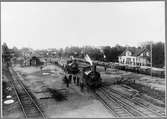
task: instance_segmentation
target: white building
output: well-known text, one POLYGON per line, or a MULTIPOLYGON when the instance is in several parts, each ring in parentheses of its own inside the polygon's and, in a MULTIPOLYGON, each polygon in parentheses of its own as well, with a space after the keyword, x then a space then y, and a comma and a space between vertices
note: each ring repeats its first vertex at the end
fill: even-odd
POLYGON ((118 60, 120 64, 125 64, 135 66, 146 66, 150 65, 150 58, 151 54, 149 50, 145 48, 146 49, 138 49, 132 48, 128 48, 117 58, 119 58, 118 60))

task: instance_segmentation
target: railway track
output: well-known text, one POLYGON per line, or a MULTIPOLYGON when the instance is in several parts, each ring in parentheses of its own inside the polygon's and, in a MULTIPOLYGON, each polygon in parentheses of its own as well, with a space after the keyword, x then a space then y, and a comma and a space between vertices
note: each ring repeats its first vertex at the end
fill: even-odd
POLYGON ((162 115, 156 112, 145 107, 144 106, 143 104, 141 107, 141 103, 139 106, 139 103, 137 102, 135 102, 136 104, 132 104, 131 100, 130 100, 123 98, 121 94, 118 95, 118 94, 111 90, 104 88, 100 88, 95 94, 98 99, 103 103, 105 107, 110 110, 113 115, 117 117, 162 117, 162 115), (138 105, 136 105, 137 103, 138 103, 138 105))
MULTIPOLYGON (((147 115, 143 114, 142 112, 133 107, 131 105, 125 102, 124 102, 118 98, 112 95, 110 93, 105 90, 103 88, 99 89, 100 92, 103 94, 104 94, 105 97, 107 97, 109 99, 110 102, 109 103, 113 102, 118 105, 119 107, 121 107, 122 109, 126 110, 126 112, 125 113, 123 113, 123 117, 126 117, 126 116, 124 116, 124 114, 126 114, 126 112, 130 113, 133 117, 147 117, 147 115)), ((119 110, 118 111, 116 110, 117 113, 119 113, 119 110)), ((119 116, 120 114, 118 114, 119 116)), ((121 113, 122 114, 122 112, 121 113)), ((122 115, 121 116, 122 117, 122 115)), ((114 111, 115 111, 115 110, 114 111)))
POLYGON ((22 110, 24 114, 25 118, 42 118, 46 119, 46 117, 42 111, 41 110, 39 106, 35 100, 34 100, 32 96, 29 92, 25 87, 21 80, 20 79, 15 71, 11 68, 8 69, 10 70, 12 77, 11 84, 12 84, 15 91, 20 104, 22 110))
POLYGON ((114 115, 112 116, 119 117, 134 117, 129 111, 125 109, 120 105, 112 101, 103 93, 99 91, 100 92, 96 92, 95 94, 96 96, 103 105, 114 115))
POLYGON ((101 88, 100 91, 101 91, 107 95, 117 103, 118 103, 128 110, 136 117, 162 117, 164 116, 154 111, 147 107, 136 101, 131 101, 133 100, 126 98, 128 97, 123 97, 122 94, 121 94, 117 92, 113 92, 115 91, 110 88, 101 88))
POLYGON ((124 94, 122 94, 118 91, 115 90, 111 88, 108 88, 109 91, 114 93, 118 95, 120 97, 130 101, 135 104, 137 104, 137 105, 146 109, 150 111, 151 114, 152 112, 152 115, 161 117, 164 116, 165 116, 165 114, 164 110, 161 109, 146 101, 140 98, 136 97, 133 99, 124 94))

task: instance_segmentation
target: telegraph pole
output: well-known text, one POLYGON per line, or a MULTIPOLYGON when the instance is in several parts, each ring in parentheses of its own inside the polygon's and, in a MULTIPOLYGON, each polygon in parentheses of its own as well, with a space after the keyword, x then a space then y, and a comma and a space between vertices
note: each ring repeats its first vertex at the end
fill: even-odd
POLYGON ((151 43, 151 78, 152 76, 152 41, 151 43))

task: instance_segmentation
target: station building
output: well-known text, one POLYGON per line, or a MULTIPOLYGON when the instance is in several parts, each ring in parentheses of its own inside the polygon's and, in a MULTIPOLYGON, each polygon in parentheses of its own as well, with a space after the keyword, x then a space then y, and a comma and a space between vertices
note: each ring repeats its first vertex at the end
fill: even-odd
POLYGON ((119 64, 124 64, 134 66, 150 66, 151 53, 148 49, 144 48, 140 49, 128 48, 118 57, 119 64))

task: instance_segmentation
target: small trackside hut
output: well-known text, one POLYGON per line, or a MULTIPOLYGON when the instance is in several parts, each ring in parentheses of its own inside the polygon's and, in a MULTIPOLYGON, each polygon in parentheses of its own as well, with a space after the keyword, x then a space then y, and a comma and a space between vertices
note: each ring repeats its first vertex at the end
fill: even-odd
POLYGON ((44 64, 45 63, 41 61, 39 57, 35 56, 32 56, 29 61, 30 62, 30 66, 39 66, 44 64))

